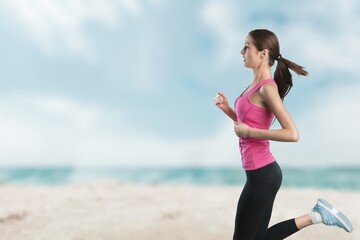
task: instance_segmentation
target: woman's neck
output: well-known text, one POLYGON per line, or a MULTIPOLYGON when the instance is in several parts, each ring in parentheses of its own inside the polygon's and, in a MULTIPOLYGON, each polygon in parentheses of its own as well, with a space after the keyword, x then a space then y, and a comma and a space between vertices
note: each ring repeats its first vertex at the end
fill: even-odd
POLYGON ((267 65, 260 65, 258 68, 254 69, 253 68, 254 76, 254 83, 258 83, 263 80, 267 79, 271 79, 272 77, 271 72, 271 68, 270 66, 266 64, 267 65))

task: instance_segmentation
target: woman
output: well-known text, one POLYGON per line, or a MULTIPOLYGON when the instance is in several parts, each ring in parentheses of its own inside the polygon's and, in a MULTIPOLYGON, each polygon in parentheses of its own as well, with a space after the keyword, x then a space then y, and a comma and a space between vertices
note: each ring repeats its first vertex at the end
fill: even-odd
POLYGON ((352 232, 352 225, 345 215, 335 209, 331 204, 320 198, 311 213, 282 222, 268 228, 274 201, 277 192, 280 187, 282 179, 282 172, 269 149, 269 140, 288 142, 297 142, 300 137, 293 121, 283 104, 283 100, 292 86, 292 77, 289 68, 299 75, 305 76, 309 73, 300 66, 282 57, 280 53, 279 43, 275 34, 269 30, 259 29, 250 32, 246 39, 245 45, 241 52, 245 67, 253 69, 254 79, 250 85, 237 99, 235 103, 235 110, 230 107, 226 96, 219 92, 215 99, 215 104, 229 116, 234 122, 234 130, 239 139, 239 143, 243 167, 246 173, 247 180, 238 202, 233 240, 246 240, 283 239, 303 228, 321 222, 327 225, 334 225, 344 229, 348 232, 352 232), (275 116, 282 128, 273 131, 269 129, 275 116), (277 62, 273 79, 271 73, 271 67, 277 62))

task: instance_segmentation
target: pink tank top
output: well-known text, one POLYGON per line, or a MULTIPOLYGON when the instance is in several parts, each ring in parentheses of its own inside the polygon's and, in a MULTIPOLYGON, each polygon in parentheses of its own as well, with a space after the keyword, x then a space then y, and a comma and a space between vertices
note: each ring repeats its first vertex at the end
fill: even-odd
MULTIPOLYGON (((269 129, 271 125, 274 118, 274 114, 269 110, 255 105, 251 103, 250 98, 251 95, 265 84, 268 83, 274 83, 276 86, 276 82, 272 79, 268 79, 260 82, 247 92, 241 95, 236 99, 235 104, 235 109, 237 116, 238 122, 244 123, 254 128, 263 129, 269 129)), ((243 168, 246 170, 253 170, 258 169, 267 165, 275 161, 275 159, 270 151, 270 145, 268 140, 265 140, 253 138, 239 138, 239 144, 242 161, 243 168)))

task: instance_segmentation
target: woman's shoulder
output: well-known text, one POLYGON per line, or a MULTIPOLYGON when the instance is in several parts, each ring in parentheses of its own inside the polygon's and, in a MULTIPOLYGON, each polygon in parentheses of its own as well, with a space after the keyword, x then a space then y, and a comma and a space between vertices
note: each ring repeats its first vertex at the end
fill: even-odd
POLYGON ((272 96, 275 94, 278 95, 278 88, 276 83, 275 80, 271 79, 269 79, 260 87, 259 91, 261 95, 265 97, 272 96))

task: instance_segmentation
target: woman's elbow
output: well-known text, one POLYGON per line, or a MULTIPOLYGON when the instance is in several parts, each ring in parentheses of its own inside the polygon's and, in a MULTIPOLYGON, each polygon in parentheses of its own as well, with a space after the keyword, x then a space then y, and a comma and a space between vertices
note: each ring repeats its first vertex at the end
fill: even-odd
POLYGON ((299 132, 295 129, 296 130, 292 131, 289 137, 289 141, 292 142, 298 142, 300 139, 299 132))

